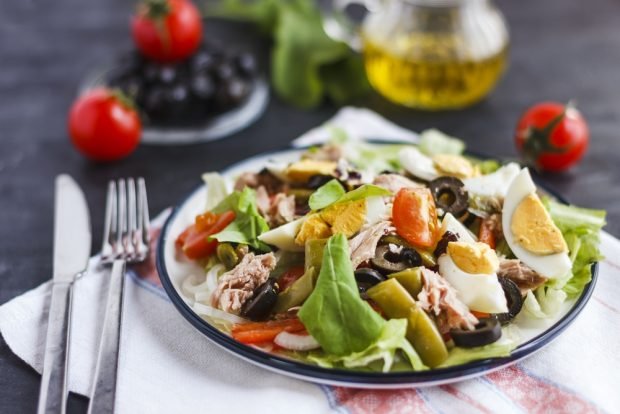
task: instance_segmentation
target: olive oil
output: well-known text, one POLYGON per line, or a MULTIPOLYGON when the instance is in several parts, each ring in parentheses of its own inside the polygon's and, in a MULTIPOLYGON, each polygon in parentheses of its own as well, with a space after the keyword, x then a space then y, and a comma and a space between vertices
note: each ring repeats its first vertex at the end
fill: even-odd
POLYGON ((388 46, 380 46, 364 36, 364 59, 367 76, 373 87, 390 100, 409 107, 433 110, 462 108, 481 100, 494 86, 502 74, 507 64, 507 46, 503 46, 495 52, 483 57, 463 56, 463 39, 452 35, 441 36, 436 34, 410 36, 404 39, 393 39, 388 46))

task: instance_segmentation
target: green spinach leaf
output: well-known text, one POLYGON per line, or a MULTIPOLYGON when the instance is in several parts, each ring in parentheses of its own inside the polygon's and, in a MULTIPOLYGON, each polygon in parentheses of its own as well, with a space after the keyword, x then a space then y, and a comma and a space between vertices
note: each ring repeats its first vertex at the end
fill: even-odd
POLYGON ((349 256, 349 249, 346 237, 342 234, 336 234, 329 239, 325 247, 322 264, 318 279, 314 290, 299 311, 298 316, 311 335, 318 341, 325 352, 336 355, 346 355, 366 349, 379 338, 386 321, 364 301, 360 297, 349 256))

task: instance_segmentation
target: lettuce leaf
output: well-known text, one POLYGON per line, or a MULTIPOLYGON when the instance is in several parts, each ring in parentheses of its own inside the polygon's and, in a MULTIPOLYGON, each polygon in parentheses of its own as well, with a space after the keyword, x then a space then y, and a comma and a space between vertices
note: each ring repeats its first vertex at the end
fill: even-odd
POLYGON ((556 289, 550 286, 542 286, 537 289, 535 293, 528 291, 524 300, 523 307, 526 313, 530 316, 537 319, 543 319, 555 316, 560 310, 562 305, 567 297, 567 293, 561 289, 556 289))
POLYGON ((563 290, 570 297, 578 296, 586 285, 592 280, 591 267, 593 263, 602 259, 603 257, 599 249, 600 239, 600 231, 605 224, 606 211, 590 209, 561 204, 545 197, 543 202, 554 222, 561 231, 569 248, 572 265, 572 271, 566 279, 552 283, 550 287, 563 290))
POLYGON ((313 210, 318 210, 328 206, 336 202, 345 194, 345 190, 337 179, 333 179, 317 189, 314 193, 312 193, 309 199, 309 207, 313 210))
POLYGON ((256 196, 254 190, 246 187, 243 191, 235 191, 225 198, 216 206, 212 210, 215 214, 220 214, 227 211, 235 211, 235 219, 225 228, 220 232, 210 236, 220 242, 229 242, 246 244, 260 251, 271 251, 268 245, 258 240, 258 236, 264 232, 268 231, 269 227, 265 220, 259 213, 256 204, 256 196))
POLYGON ((372 184, 365 184, 353 190, 346 193, 341 184, 335 179, 320 187, 310 196, 309 205, 312 210, 316 210, 325 208, 333 204, 357 201, 366 198, 380 196, 388 196, 392 194, 389 190, 383 188, 372 184))
POLYGON ((358 201, 359 200, 371 197, 380 196, 389 196, 393 194, 390 191, 384 188, 375 185, 369 184, 365 184, 357 188, 344 194, 338 201, 338 203, 358 201))
POLYGON ((340 356, 321 354, 310 354, 307 359, 321 366, 331 368, 337 364, 341 364, 347 368, 361 368, 371 366, 378 361, 382 361, 381 372, 389 372, 394 363, 397 350, 401 350, 406 357, 414 371, 418 371, 427 369, 414 349, 405 337, 407 325, 406 319, 393 319, 386 322, 378 338, 365 349, 359 352, 355 352, 344 356, 340 356))
POLYGON ((454 154, 458 155, 462 154, 465 149, 465 144, 462 140, 447 135, 436 129, 430 129, 423 131, 420 135, 420 140, 418 146, 419 150, 429 156, 432 156, 438 154, 454 154))
POLYGON ((350 259, 349 247, 346 237, 342 234, 336 234, 329 239, 324 249, 323 261, 317 282, 314 290, 300 309, 298 315, 300 319, 308 331, 319 343, 326 353, 334 355, 347 355, 365 350, 379 338, 386 322, 382 317, 371 308, 369 304, 361 299, 359 293, 350 259))
POLYGON ((202 178, 206 185, 207 193, 206 210, 209 211, 216 207, 219 203, 223 201, 229 194, 227 187, 226 181, 219 173, 215 172, 211 172, 202 174, 202 178))
POLYGON ((510 356, 512 350, 516 348, 518 344, 518 332, 510 327, 502 328, 502 337, 496 342, 485 346, 470 348, 465 348, 455 347, 450 350, 448 357, 439 367, 446 367, 464 364, 474 361, 500 357, 506 357, 510 356))

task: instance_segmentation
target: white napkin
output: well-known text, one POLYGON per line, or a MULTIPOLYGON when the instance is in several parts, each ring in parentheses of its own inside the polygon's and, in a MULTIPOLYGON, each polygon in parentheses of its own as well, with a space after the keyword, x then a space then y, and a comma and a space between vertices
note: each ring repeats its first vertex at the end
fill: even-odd
POLYGON ((296 139, 292 141, 292 146, 299 147, 321 144, 330 138, 333 129, 342 129, 350 137, 356 139, 366 139, 390 141, 417 142, 419 137, 417 133, 401 127, 387 120, 375 112, 365 108, 349 107, 344 107, 338 111, 336 115, 322 125, 312 129, 296 139))
MULTIPOLYGON (((600 263, 599 280, 591 300, 575 322, 554 342, 526 360, 506 369, 456 384, 428 388, 391 390, 364 390, 316 385, 275 374, 241 360, 212 344, 178 313, 160 287, 152 261, 143 265, 127 277, 117 403, 117 413, 221 412, 226 413, 318 413, 333 412, 368 413, 395 412, 424 413, 558 413, 617 412, 620 408, 620 394, 617 389, 620 382, 620 284, 617 277, 620 272, 620 241, 603 232, 602 249, 606 259, 600 263)), ((75 283, 69 389, 86 396, 90 388, 106 290, 106 274, 93 269, 97 258, 93 258, 89 274, 75 283)), ((0 331, 9 346, 20 358, 40 372, 47 321, 46 307, 49 300, 50 281, 0 306, 0 331)), ((373 124, 380 118, 371 112, 345 109, 340 113, 358 114, 347 121, 360 125, 366 121, 370 112, 373 124)), ((152 224, 155 237, 166 213, 162 213, 152 224)))

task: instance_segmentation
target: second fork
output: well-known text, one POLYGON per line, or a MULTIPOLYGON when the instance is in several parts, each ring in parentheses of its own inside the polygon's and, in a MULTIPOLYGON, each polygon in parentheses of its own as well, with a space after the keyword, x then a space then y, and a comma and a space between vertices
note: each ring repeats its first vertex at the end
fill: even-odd
POLYGON ((108 186, 101 258, 100 265, 112 265, 103 327, 88 409, 88 414, 113 413, 115 402, 123 303, 124 277, 127 263, 139 263, 147 258, 149 251, 149 236, 148 227, 149 223, 148 206, 144 179, 140 178, 136 182, 131 178, 125 180, 120 178, 117 183, 111 180, 108 186))

